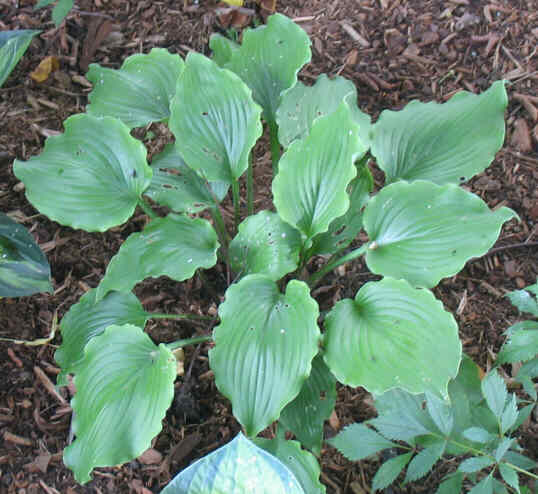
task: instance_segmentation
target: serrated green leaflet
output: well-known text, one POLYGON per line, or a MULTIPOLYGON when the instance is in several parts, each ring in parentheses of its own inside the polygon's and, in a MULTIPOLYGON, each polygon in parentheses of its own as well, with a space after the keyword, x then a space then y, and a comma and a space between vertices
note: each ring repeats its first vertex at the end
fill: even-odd
POLYGON ((426 392, 426 408, 431 418, 442 434, 446 436, 450 435, 454 424, 454 418, 448 402, 440 399, 436 396, 429 392, 426 392))
POLYGON ((286 149, 294 140, 303 138, 308 134, 315 119, 325 116, 338 109, 342 101, 346 101, 351 111, 354 120, 359 128, 359 137, 367 149, 370 144, 370 117, 357 108, 357 92, 353 83, 345 78, 338 76, 333 79, 329 79, 326 74, 321 74, 313 86, 306 86, 300 81, 282 95, 282 101, 276 113, 279 141, 286 149))
POLYGON ((255 444, 280 460, 294 475, 299 482, 305 493, 312 494, 324 494, 326 491, 325 486, 319 482, 320 472, 320 467, 316 458, 309 452, 301 448, 301 443, 290 440, 285 440, 283 434, 277 433, 277 437, 271 440, 260 438, 256 438, 253 440, 255 444))
POLYGON ((323 435, 323 422, 329 418, 334 408, 336 400, 336 380, 325 364, 322 357, 318 354, 312 361, 312 369, 308 378, 304 383, 299 395, 283 409, 279 421, 283 428, 292 432, 305 448, 311 449, 316 455, 320 454, 323 435))
POLYGON ((346 192, 348 185, 357 172, 353 162, 367 151, 358 138, 358 126, 353 122, 347 103, 342 103, 338 109, 328 116, 316 120, 309 135, 301 140, 296 140, 281 157, 279 164, 279 171, 273 182, 272 188, 275 206, 281 218, 301 231, 307 239, 326 231, 333 220, 346 212, 349 206, 349 198, 346 192))
POLYGON ((438 441, 422 450, 416 455, 412 459, 407 468, 405 483, 414 481, 420 479, 429 472, 437 461, 441 458, 446 446, 446 441, 438 441))
POLYGON ((507 296, 510 300, 512 304, 516 306, 521 312, 526 312, 538 317, 538 302, 531 294, 532 291, 536 295, 536 290, 535 286, 530 286, 523 290, 519 290, 513 291, 507 294, 507 296))
POLYGON ((156 219, 150 222, 142 232, 130 235, 120 248, 119 252, 113 257, 108 266, 104 277, 98 287, 96 299, 100 300, 110 291, 114 290, 128 292, 133 288, 135 284, 149 277, 157 277, 165 275, 177 281, 183 281, 192 277, 197 268, 209 268, 215 265, 217 261, 217 250, 219 245, 216 234, 209 222, 203 219, 193 219, 189 217, 171 213, 167 217, 156 219))
POLYGON ((103 231, 123 223, 132 215, 139 199, 151 180, 151 170, 146 161, 146 150, 142 143, 131 136, 128 128, 121 121, 108 117, 100 118, 80 113, 69 118, 64 122, 65 134, 47 138, 43 153, 25 162, 16 160, 13 166, 15 175, 26 185, 26 197, 37 208, 51 219, 65 225, 90 231, 103 231))
POLYGON ((481 390, 491 411, 492 411, 496 418, 500 419, 505 406, 506 400, 508 395, 506 385, 503 379, 498 374, 497 370, 493 370, 481 380, 481 390))
POLYGON ((174 144, 167 144, 162 152, 154 158, 151 164, 153 174, 151 183, 145 194, 158 203, 167 206, 176 212, 185 212, 190 214, 214 207, 216 202, 220 202, 225 196, 229 188, 228 184, 221 182, 208 182, 186 164, 174 144))
POLYGON ((532 321, 523 321, 511 327, 507 332, 509 338, 503 346, 497 357, 496 363, 501 364, 509 362, 527 361, 535 357, 538 353, 538 322, 532 321))
POLYGON ((515 423, 518 417, 517 399, 515 394, 512 394, 507 403, 503 412, 501 416, 501 428, 500 433, 505 434, 515 423))
POLYGON ((197 461, 181 472, 167 485, 161 494, 249 494, 254 492, 258 494, 306 494, 292 472, 279 460, 247 439, 241 433, 229 443, 197 461))
POLYGON ((304 382, 310 373, 312 359, 317 354, 320 335, 316 322, 319 313, 317 304, 310 296, 307 284, 294 280, 288 283, 285 294, 281 294, 275 282, 263 275, 249 275, 227 289, 225 302, 218 307, 221 324, 214 329, 215 347, 209 351, 210 366, 214 370, 217 387, 232 403, 234 415, 243 426, 248 436, 254 436, 277 418, 284 407, 299 393, 304 382))
POLYGON ((220 67, 224 67, 231 59, 234 52, 240 49, 240 45, 232 40, 221 35, 217 33, 210 36, 209 46, 212 51, 212 58, 220 67))
POLYGON ((398 445, 386 439, 374 430, 361 423, 355 423, 345 428, 336 436, 328 441, 333 446, 339 450, 345 456, 352 461, 358 461, 385 449, 390 448, 397 447, 398 445))
POLYGON ((495 435, 491 434, 486 430, 480 427, 471 427, 464 430, 462 434, 465 438, 477 443, 484 444, 495 439, 495 435))
POLYGON ((487 456, 478 456, 466 459, 458 466, 458 471, 466 473, 471 473, 479 471, 495 463, 495 460, 487 456))
POLYGON ((187 56, 185 68, 177 83, 176 94, 171 104, 170 129, 176 137, 176 146, 187 164, 209 180, 231 183, 239 178, 247 168, 250 150, 262 133, 262 127, 260 119, 261 109, 253 100, 249 88, 233 73, 220 67, 214 62, 202 55, 192 52, 187 56))
POLYGON ((503 81, 497 81, 486 92, 479 96, 463 91, 457 94, 444 104, 411 101, 402 111, 396 112, 384 110, 373 128, 372 152, 380 167, 385 172, 387 184, 399 180, 428 180, 438 184, 460 183, 469 179, 489 166, 497 152, 503 144, 505 131, 504 114, 508 100, 503 81))
POLYGON ((409 453, 406 453, 390 459, 383 463, 374 476, 372 488, 374 492, 385 488, 393 482, 411 459, 413 452, 409 453))
POLYGON ((91 64, 86 77, 95 85, 88 97, 90 102, 86 109, 88 113, 97 116, 112 116, 120 119, 130 128, 144 126, 152 122, 164 120, 170 116, 170 103, 175 93, 177 80, 184 67, 184 62, 178 55, 169 53, 166 49, 158 48, 153 48, 149 54, 135 54, 125 59, 120 69, 116 70, 102 67, 97 64, 91 64))
POLYGON ((363 386, 373 393, 382 393, 393 387, 400 387, 414 393, 428 390, 436 394, 446 395, 448 380, 456 376, 461 357, 461 348, 457 325, 452 315, 444 310, 442 305, 428 290, 412 288, 406 281, 386 278, 378 282, 371 282, 362 286, 354 300, 345 299, 337 303, 325 319, 325 360, 334 375, 342 382, 350 386, 363 386))
POLYGON ((280 14, 274 14, 268 18, 266 25, 260 26, 255 29, 248 29, 243 32, 243 39, 240 49, 232 52, 231 60, 225 67, 239 75, 244 82, 252 89, 254 100, 262 106, 264 119, 271 123, 275 123, 275 114, 280 102, 280 96, 282 92, 294 86, 297 81, 297 74, 303 65, 311 60, 310 41, 307 34, 296 24, 290 19, 280 14))
POLYGON ((176 362, 172 353, 162 344, 157 347, 141 329, 132 325, 110 326, 100 335, 93 338, 86 346, 84 360, 78 368, 75 380, 77 392, 71 402, 74 413, 72 425, 76 440, 64 450, 64 463, 73 470, 77 482, 84 483, 90 480, 90 472, 95 467, 116 465, 136 458, 151 445, 151 440, 161 429, 161 422, 173 398, 176 373, 176 362))
POLYGON ((50 269, 47 259, 36 243, 32 235, 23 227, 4 214, 0 212, 0 297, 16 297, 29 295, 39 292, 51 292, 50 269))
POLYGON ((460 493, 462 485, 463 479, 463 474, 459 472, 455 472, 457 473, 452 474, 448 477, 446 477, 440 485, 435 494, 453 494, 460 493))
POLYGON ((37 30, 15 30, 0 32, 0 88, 25 52, 34 36, 42 31, 37 30))
POLYGON ((519 484, 519 480, 516 471, 506 465, 506 464, 502 463, 499 466, 499 470, 504 481, 509 485, 516 490, 516 492, 520 493, 519 484))
POLYGON ((240 224, 238 233, 230 244, 229 251, 231 266, 234 271, 242 276, 256 273, 263 274, 275 281, 297 268, 299 259, 299 254, 302 244, 300 233, 290 225, 281 220, 277 214, 269 211, 261 211, 255 215, 248 217, 240 224))
POLYGON ((493 477, 491 472, 487 477, 483 478, 480 482, 471 489, 468 494, 493 494, 493 477))
POLYGON ((371 241, 366 256, 367 265, 373 273, 405 279, 415 286, 433 287, 443 278, 459 273, 468 259, 484 255, 497 239, 503 223, 518 215, 505 207, 492 212, 479 197, 454 185, 439 186, 422 180, 410 183, 398 182, 384 188, 366 204, 363 219, 364 227, 371 241))
POLYGON ((57 378, 57 385, 67 385, 67 374, 74 373, 77 367, 83 360, 85 346, 92 338, 103 333, 108 326, 129 324, 143 328, 149 317, 134 294, 115 292, 110 293, 100 301, 96 302, 96 289, 92 289, 83 295, 78 302, 72 306, 62 319, 60 326, 62 338, 62 344, 55 353, 54 358, 61 368, 61 372, 57 378))

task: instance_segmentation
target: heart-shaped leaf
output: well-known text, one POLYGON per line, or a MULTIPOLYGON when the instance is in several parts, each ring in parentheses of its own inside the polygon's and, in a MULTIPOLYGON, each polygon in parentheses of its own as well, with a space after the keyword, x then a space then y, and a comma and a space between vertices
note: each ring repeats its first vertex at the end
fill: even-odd
POLYGON ((325 361, 338 380, 349 386, 363 386, 373 393, 382 393, 394 387, 400 387, 414 394, 428 390, 446 397, 448 380, 456 376, 461 358, 461 343, 458 337, 458 327, 451 314, 445 311, 441 303, 428 290, 412 288, 406 281, 386 278, 378 282, 367 283, 359 291, 354 300, 345 299, 337 303, 325 319, 325 361))
POLYGON ((181 472, 167 485, 161 494, 219 494, 223 493, 248 494, 255 492, 261 494, 306 494, 292 472, 277 458, 254 444, 239 433, 231 442, 197 461, 181 472))
POLYGON ((52 287, 50 280, 50 268, 47 259, 29 232, 5 214, 0 213, 0 297, 16 297, 29 295, 39 292, 52 292, 52 287))
POLYGON ((229 252, 232 269, 243 276, 255 273, 263 274, 275 281, 297 268, 299 258, 299 254, 302 244, 300 233, 288 224, 281 220, 277 214, 269 211, 261 211, 255 215, 247 217, 239 226, 237 235, 230 244, 229 252))
POLYGON ((217 260, 216 252, 219 245, 216 234, 209 222, 203 219, 194 219, 182 215, 170 214, 166 217, 156 219, 150 222, 142 232, 131 234, 108 265, 105 276, 97 288, 96 300, 100 300, 110 291, 115 290, 125 292, 131 291, 135 284, 149 277, 157 277, 165 275, 177 281, 183 281, 191 277, 198 268, 209 268, 215 265, 217 260))
POLYGON ((47 138, 43 153, 25 162, 16 160, 13 166, 15 175, 26 185, 26 197, 40 212, 61 224, 90 231, 105 231, 126 221, 132 214, 143 192, 149 185, 152 172, 146 161, 146 150, 142 143, 131 136, 128 128, 120 121, 111 117, 100 118, 80 113, 69 118, 64 122, 65 134, 47 138))
POLYGON ((144 328, 149 316, 144 310, 140 302, 134 294, 130 293, 112 292, 96 303, 96 289, 92 289, 83 295, 77 303, 71 306, 69 310, 62 319, 60 326, 62 338, 62 344, 55 353, 54 358, 61 368, 61 372, 57 378, 57 385, 67 385, 67 374, 75 373, 76 367, 84 360, 84 349, 87 343, 94 337, 102 334, 108 326, 129 324, 139 327, 144 328))
POLYGON ((13 30, 0 32, 0 87, 1 87, 28 47, 33 37, 42 31, 36 30, 13 30))
POLYGON ((439 186, 427 181, 399 182, 383 188, 366 206, 363 218, 364 227, 371 240, 366 256, 366 261, 370 270, 377 274, 405 279, 415 286, 433 287, 443 278, 457 274, 469 259, 485 254, 497 239, 503 223, 518 215, 504 206, 493 213, 479 197, 454 185, 439 186))
POLYGON ((262 106, 264 119, 272 124, 276 121, 276 111, 280 103, 280 96, 282 92, 294 86, 297 81, 297 74, 303 65, 311 60, 310 40, 306 32, 285 15, 275 14, 269 17, 266 24, 253 29, 248 29, 243 32, 243 39, 240 49, 232 52, 231 59, 226 67, 239 75, 244 82, 252 89, 254 100, 262 106))
POLYGON ((120 69, 116 70, 103 67, 97 64, 91 64, 86 77, 95 85, 88 97, 90 102, 86 109, 88 113, 97 116, 112 116, 120 119, 130 128, 144 126, 152 122, 162 121, 170 116, 170 103, 175 93, 177 80, 184 68, 184 63, 178 54, 173 54, 162 48, 153 48, 149 54, 134 54, 125 59, 120 69))
POLYGON ((222 393, 231 400, 234 415, 243 426, 248 436, 254 436, 276 419, 284 407, 297 396, 311 369, 311 361, 317 352, 320 335, 317 325, 318 309, 317 303, 310 296, 307 284, 294 280, 287 284, 286 294, 281 294, 276 283, 264 275, 249 275, 227 289, 225 302, 218 307, 221 324, 214 329, 215 347, 209 351, 210 365, 214 372, 217 386, 222 393))
POLYGON ((91 469, 100 466, 113 466, 136 458, 151 445, 151 440, 162 428, 161 422, 173 398, 176 373, 176 361, 170 350, 162 344, 157 347, 140 328, 130 325, 110 326, 100 335, 93 338, 86 346, 84 360, 78 368, 74 381, 77 391, 71 403, 74 413, 72 425, 76 440, 64 450, 64 462, 74 472, 76 480, 81 483, 89 482, 91 469))
POLYGON ((479 96, 463 91, 456 94, 447 102, 442 104, 413 101, 399 112, 384 110, 372 130, 372 151, 381 169, 385 172, 387 184, 400 179, 411 181, 420 179, 434 182, 438 184, 460 183, 469 179, 489 166, 497 151, 503 146, 505 131, 504 114, 508 100, 503 80, 493 83, 490 89, 479 96))
POLYGON ((367 151, 358 138, 358 128, 351 117, 349 108, 344 101, 337 110, 325 117, 315 120, 310 133, 305 139, 294 141, 280 159, 278 173, 273 182, 272 189, 276 208, 281 218, 301 231, 309 239, 327 230, 331 221, 345 213, 349 206, 349 199, 345 189, 356 174, 355 161, 367 151))
POLYGON ((228 183, 220 182, 208 182, 186 164, 174 144, 167 144, 162 152, 154 158, 151 164, 153 174, 151 183, 145 194, 157 202, 168 207, 177 212, 195 213, 205 209, 215 207, 215 203, 222 201, 229 189, 228 183))
POLYGON ((209 46, 212 51, 212 58, 220 67, 224 67, 231 59, 234 52, 240 49, 240 45, 232 40, 220 34, 216 33, 210 36, 209 46))
POLYGON ((360 111, 357 106, 357 92, 353 83, 345 78, 338 76, 333 79, 329 79, 326 74, 321 74, 313 86, 306 86, 300 82, 284 93, 281 103, 276 113, 276 119, 278 126, 278 133, 279 141, 286 149, 294 140, 303 138, 308 134, 315 119, 329 114, 338 109, 342 101, 346 101, 351 111, 353 119, 359 127, 359 137, 367 148, 370 144, 370 131, 371 127, 370 116, 360 111))
POLYGON ((190 167, 201 172, 207 180, 231 183, 239 178, 247 168, 250 150, 262 133, 262 127, 260 119, 261 109, 253 100, 250 89, 233 73, 220 67, 214 62, 200 54, 192 52, 187 56, 185 68, 178 82, 175 96, 171 104, 170 128, 176 138, 176 144, 179 152, 190 167))

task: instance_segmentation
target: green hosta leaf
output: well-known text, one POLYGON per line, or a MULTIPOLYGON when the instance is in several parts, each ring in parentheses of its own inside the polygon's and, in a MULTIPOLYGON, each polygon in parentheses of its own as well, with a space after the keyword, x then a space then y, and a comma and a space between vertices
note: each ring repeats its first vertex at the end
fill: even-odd
POLYGON ((499 375, 497 371, 493 370, 486 376, 482 379, 481 386, 482 392, 490 409, 497 418, 500 419, 503 411, 504 410, 507 397, 507 390, 505 382, 499 375))
POLYGON ((96 289, 92 289, 83 295, 77 304, 72 305, 61 321, 60 327, 62 338, 62 343, 60 347, 55 353, 54 358, 61 368, 61 372, 57 378, 57 383, 62 386, 67 384, 67 375, 76 371, 77 367, 84 359, 84 349, 87 343, 94 337, 103 333, 107 327, 114 325, 122 325, 129 324, 139 327, 144 328, 149 316, 144 310, 140 302, 134 294, 129 293, 112 292, 96 303, 96 289))
POLYGON ((307 86, 299 82, 282 96, 282 101, 276 113, 276 119, 278 126, 278 133, 279 141, 286 149, 294 140, 304 138, 309 132, 315 119, 329 114, 337 110, 342 101, 346 101, 352 113, 353 118, 359 127, 359 136, 364 145, 368 148, 370 144, 370 116, 360 111, 357 106, 357 92, 353 83, 345 78, 338 76, 333 79, 329 79, 326 74, 321 74, 313 86, 307 86))
POLYGON ((484 444, 489 442, 493 440, 496 436, 490 433, 486 430, 480 427, 471 427, 464 430, 462 434, 466 438, 473 442, 484 444))
POLYGON ((13 30, 0 32, 0 87, 1 87, 27 49, 33 37, 42 31, 36 30, 13 30))
POLYGON ((476 457, 472 457, 464 460, 458 467, 458 471, 466 473, 473 473, 481 470, 491 465, 495 464, 495 460, 485 456, 480 456, 476 457))
POLYGON ((493 494, 493 473, 491 473, 483 479, 469 491, 469 494, 493 494))
POLYGON ((391 484, 405 467, 412 457, 413 453, 412 452, 397 456, 386 461, 379 469, 374 476, 372 488, 374 492, 385 488, 391 484))
POLYGON ((110 291, 114 290, 128 292, 133 288, 135 284, 149 277, 157 277, 165 275, 177 281, 183 281, 193 276, 195 271, 199 268, 210 268, 216 264, 218 246, 217 235, 208 221, 200 218, 196 219, 171 213, 167 217, 156 219, 150 222, 142 232, 131 234, 121 246, 119 251, 112 259, 107 268, 105 276, 97 288, 97 300, 101 299, 110 291))
POLYGON ((220 67, 214 62, 200 54, 192 52, 187 56, 185 69, 178 81, 176 94, 171 104, 170 128, 176 138, 176 144, 179 152, 190 167, 201 172, 203 176, 209 180, 231 183, 239 178, 248 167, 248 159, 251 149, 262 132, 260 117, 261 109, 253 100, 249 88, 233 73, 220 67))
POLYGON ((516 490, 516 492, 520 493, 519 483, 518 476, 515 470, 514 470, 502 462, 499 466, 499 470, 504 481, 509 485, 516 490))
POLYGON ((232 51, 231 60, 225 67, 239 75, 244 82, 252 89, 254 100, 262 106, 264 119, 271 123, 276 122, 275 115, 280 102, 280 96, 282 92, 294 86, 297 81, 297 74, 303 65, 311 60, 310 40, 307 34, 296 24, 290 19, 280 14, 274 14, 268 18, 267 25, 262 25, 255 29, 248 29, 243 32, 243 39, 240 49, 232 51))
POLYGON ((153 174, 151 183, 145 194, 158 203, 166 206, 177 212, 196 213, 208 208, 215 207, 215 201, 220 202, 226 195, 229 188, 228 184, 221 182, 208 182, 186 164, 174 144, 167 144, 162 152, 155 157, 151 164, 153 174))
POLYGON ((461 491, 463 479, 463 473, 457 472, 448 477, 446 477, 440 485, 438 489, 435 494, 459 494, 461 491))
POLYGON ((372 429, 361 423, 355 423, 345 428, 336 436, 328 441, 333 446, 336 448, 347 458, 352 461, 358 461, 363 459, 385 449, 398 447, 398 445, 386 439, 381 435, 372 429))
POLYGON ((320 467, 316 458, 309 452, 301 449, 301 444, 296 441, 286 440, 279 435, 271 440, 259 438, 253 440, 255 444, 280 460, 290 470, 301 485, 305 493, 312 494, 324 494, 326 491, 325 486, 319 482, 320 472, 320 467))
POLYGON ((320 335, 317 325, 318 309, 317 303, 310 297, 307 285, 295 280, 288 283, 285 294, 281 294, 275 282, 262 275, 249 275, 227 289, 225 302, 218 307, 221 324, 214 329, 215 347, 209 351, 210 365, 214 372, 217 386, 222 393, 231 400, 234 415, 243 426, 248 436, 254 436, 278 417, 282 409, 299 393, 304 382, 310 373, 312 359, 317 354, 320 335))
POLYGON ((152 173, 146 161, 146 150, 142 143, 131 136, 128 128, 121 121, 108 117, 100 118, 80 113, 69 118, 64 122, 65 134, 47 138, 42 154, 24 162, 16 160, 13 166, 15 175, 26 185, 26 197, 40 212, 61 224, 90 231, 105 231, 126 221, 133 213, 138 201, 150 182, 152 173))
POLYGON ((422 450, 412 459, 408 466, 405 479, 405 483, 410 482, 420 479, 429 472, 437 461, 441 458, 446 446, 446 441, 438 441, 422 450))
POLYGON ((217 33, 211 35, 209 42, 209 46, 212 51, 212 58, 220 67, 224 67, 231 59, 234 52, 240 50, 240 45, 232 40, 228 38, 217 33))
POLYGON ((352 120, 349 108, 343 102, 338 109, 331 114, 314 122, 310 134, 304 139, 295 141, 282 156, 279 163, 279 171, 273 182, 272 188, 275 206, 281 218, 297 228, 309 239, 320 233, 327 231, 330 223, 349 209, 349 199, 345 189, 357 173, 353 162, 366 152, 366 148, 361 144, 357 135, 358 128, 352 120))
POLYGON ((435 424, 445 436, 449 436, 453 428, 454 422, 454 418, 450 406, 450 404, 429 392, 426 392, 426 407, 429 414, 435 424))
POLYGON ((538 302, 531 294, 532 291, 536 295, 536 284, 523 290, 519 290, 513 291, 507 294, 507 296, 510 300, 512 304, 516 306, 521 312, 525 312, 530 313, 536 317, 538 317, 538 302))
POLYGON ((313 244, 310 250, 310 255, 324 255, 333 254, 347 247, 356 237, 362 228, 363 224, 362 217, 362 209, 369 199, 369 194, 373 188, 373 178, 369 169, 365 166, 360 166, 357 177, 352 180, 348 188, 350 204, 346 213, 342 216, 333 220, 329 226, 328 231, 315 236, 313 239, 313 244))
POLYGON ((503 223, 517 215, 511 210, 504 207, 493 212, 488 207, 479 197, 454 185, 439 186, 425 181, 417 181, 412 183, 400 182, 387 186, 368 202, 363 216, 364 226, 371 241, 366 257, 367 266, 375 273, 405 279, 415 286, 433 287, 443 278, 459 273, 469 258, 482 256, 496 241, 503 223))
POLYGON ((323 437, 323 424, 330 416, 334 408, 336 400, 336 380, 325 364, 322 357, 318 354, 312 361, 312 369, 298 396, 282 410, 279 421, 285 429, 293 432, 302 445, 312 451, 319 456, 323 437))
POLYGON ((88 113, 98 116, 111 116, 119 118, 130 128, 142 126, 166 119, 170 116, 170 103, 175 93, 177 80, 184 68, 184 63, 178 54, 173 54, 162 48, 153 48, 149 54, 134 54, 125 59, 120 69, 116 70, 102 67, 97 64, 91 64, 86 77, 95 85, 88 97, 90 102, 86 109, 88 113))
POLYGON ((157 347, 140 328, 130 325, 110 326, 99 336, 95 337, 86 345, 84 362, 77 368, 75 379, 77 392, 71 402, 74 413, 72 424, 76 437, 75 441, 64 450, 64 463, 74 471, 77 482, 84 483, 90 480, 90 472, 95 467, 116 465, 136 458, 151 445, 151 440, 161 429, 161 422, 173 398, 176 373, 176 362, 172 352, 162 344, 157 347))
POLYGON ((58 0, 58 2, 53 9, 52 14, 52 19, 56 27, 60 25, 74 5, 74 0, 58 0))
POLYGON ((230 244, 229 254, 233 271, 242 275, 242 276, 255 273, 263 274, 275 281, 297 268, 299 259, 299 254, 302 244, 300 233, 284 221, 275 213, 268 211, 261 211, 255 215, 247 217, 239 226, 237 235, 230 244))
POLYGON ((52 287, 50 280, 50 268, 47 259, 29 232, 5 214, 0 213, 0 297, 16 297, 30 295, 41 291, 52 292, 52 287))
POLYGON ((461 357, 461 345, 458 335, 457 325, 451 314, 445 311, 441 303, 428 290, 412 288, 406 281, 386 278, 378 282, 367 283, 359 291, 354 300, 345 299, 337 303, 325 319, 325 361, 338 380, 350 386, 363 386, 373 393, 382 393, 393 387, 400 387, 414 393, 428 390, 436 394, 446 395, 448 380, 456 376, 461 357))
POLYGON ((260 494, 306 494, 293 474, 281 461, 247 439, 241 433, 229 443, 197 461, 181 472, 168 484, 161 494, 249 494, 253 492, 260 494))
POLYGON ((538 353, 538 322, 532 321, 523 321, 512 326, 507 332, 509 340, 503 346, 497 357, 496 363, 498 365, 509 362, 523 362, 534 358, 538 353))
POLYGON ((401 111, 396 112, 385 110, 373 127, 372 153, 376 158, 381 169, 385 172, 387 184, 400 179, 411 181, 416 180, 428 180, 441 185, 451 183, 457 184, 467 180, 484 170, 492 161, 496 153, 503 145, 505 132, 504 113, 508 100, 503 81, 498 81, 487 91, 479 96, 463 91, 457 94, 444 104, 424 103, 412 101, 401 111))

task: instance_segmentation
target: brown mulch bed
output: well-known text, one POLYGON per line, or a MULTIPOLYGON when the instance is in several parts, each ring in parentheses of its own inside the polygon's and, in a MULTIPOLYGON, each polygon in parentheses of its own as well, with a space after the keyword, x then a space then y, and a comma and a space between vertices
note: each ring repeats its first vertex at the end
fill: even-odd
MULTIPOLYGON (((376 118, 383 108, 398 109, 413 99, 444 101, 461 89, 480 93, 498 79, 508 79, 507 141, 490 168, 472 180, 468 187, 493 207, 505 205, 515 210, 522 221, 509 221, 491 254, 469 262, 461 273, 440 283, 434 293, 457 318, 465 352, 487 370, 505 339, 502 332, 521 317, 503 295, 536 282, 538 269, 538 9, 535 0, 487 2, 468 0, 441 1, 365 0, 317 0, 277 1, 277 10, 295 20, 312 37, 312 62, 301 71, 301 79, 310 84, 319 73, 344 76, 356 83, 361 108, 376 118)), ((0 301, 0 337, 32 340, 48 336, 55 313, 60 318, 84 292, 98 284, 110 259, 130 232, 141 230, 146 219, 142 214, 102 235, 65 228, 38 214, 27 201, 11 167, 13 159, 27 159, 41 151, 45 137, 61 130, 64 118, 84 110, 90 88, 84 78, 86 65, 93 62, 117 68, 126 56, 160 46, 185 56, 190 49, 207 54, 210 33, 227 31, 230 18, 219 17, 213 1, 80 0, 62 28, 56 30, 50 21, 50 9, 33 11, 34 0, 0 1, 0 29, 43 29, 0 91, 0 211, 8 213, 29 229, 49 257, 55 293, 0 301), (58 57, 61 68, 41 84, 27 76, 48 54, 58 57)), ((157 493, 172 476, 195 460, 230 440, 239 430, 229 403, 217 392, 208 365, 206 348, 187 350, 187 363, 193 363, 189 376, 178 380, 176 398, 150 454, 119 467, 95 469, 92 481, 84 487, 77 485, 61 459, 70 428, 69 394, 63 389, 56 394, 51 386, 58 371, 52 355, 60 340, 58 336, 48 346, 32 347, 0 343, 0 493, 157 493)), ((147 310, 163 312, 184 311, 207 313, 216 307, 215 295, 198 278, 181 284, 163 278, 142 283, 135 290, 147 310)), ((350 463, 328 446, 322 451, 322 480, 330 494, 368 492, 379 462, 350 463)), ((365 265, 358 261, 327 277, 315 293, 322 310, 340 298, 354 296, 358 288, 369 279, 365 265)), ((328 436, 346 424, 373 416, 370 396, 361 389, 339 388, 336 413, 327 425, 328 436)), ((147 329, 157 342, 189 337, 199 328, 187 322, 157 321, 147 329)), ((450 465, 442 464, 421 482, 391 489, 395 493, 432 493, 450 465)), ((538 425, 534 419, 522 427, 520 441, 527 455, 538 460, 538 425)), ((270 196, 269 180, 261 167, 256 188, 262 196, 270 196)), ((215 284, 221 284, 224 276, 215 268, 208 275, 215 284)), ((267 14, 251 1, 244 5, 262 15, 267 14)), ((236 25, 254 22, 252 18, 237 16, 236 25)))

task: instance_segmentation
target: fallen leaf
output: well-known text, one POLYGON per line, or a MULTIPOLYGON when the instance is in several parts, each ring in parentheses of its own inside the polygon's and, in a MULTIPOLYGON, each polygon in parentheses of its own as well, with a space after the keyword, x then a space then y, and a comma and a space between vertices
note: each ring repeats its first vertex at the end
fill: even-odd
POLYGON ((51 73, 59 69, 59 61, 57 57, 53 56, 47 56, 41 61, 36 69, 30 73, 30 77, 36 82, 41 83, 47 80, 51 73))

